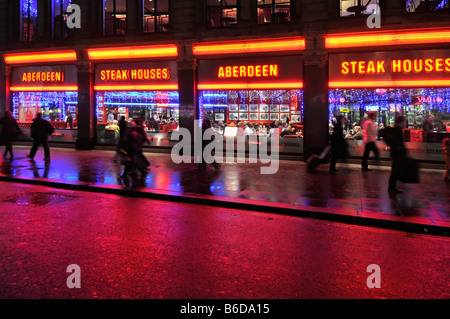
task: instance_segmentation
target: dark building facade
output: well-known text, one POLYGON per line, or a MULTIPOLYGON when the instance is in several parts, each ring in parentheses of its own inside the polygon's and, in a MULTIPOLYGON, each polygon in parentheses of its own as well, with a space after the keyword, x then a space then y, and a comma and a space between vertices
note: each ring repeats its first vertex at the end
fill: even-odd
POLYGON ((117 137, 110 125, 123 116, 127 119, 141 117, 145 122, 154 147, 168 147, 174 144, 169 133, 179 126, 194 130, 194 121, 208 116, 228 136, 235 135, 237 122, 248 123, 254 133, 267 133, 288 120, 292 130, 280 139, 281 152, 308 155, 320 152, 328 142, 330 126, 337 114, 346 115, 349 146, 352 156, 362 156, 363 144, 353 135, 367 112, 377 111, 377 124, 390 125, 397 113, 408 116, 407 142, 414 156, 422 160, 443 161, 440 141, 450 132, 450 1, 360 0, 201 0, 21 0, 11 1, 1 0, 0 5, 0 111, 11 110, 25 132, 36 113, 41 112, 51 121, 57 131, 51 140, 72 143, 79 149, 91 149, 97 144, 112 144, 117 137), (432 131, 424 130, 424 123, 430 116, 432 131))

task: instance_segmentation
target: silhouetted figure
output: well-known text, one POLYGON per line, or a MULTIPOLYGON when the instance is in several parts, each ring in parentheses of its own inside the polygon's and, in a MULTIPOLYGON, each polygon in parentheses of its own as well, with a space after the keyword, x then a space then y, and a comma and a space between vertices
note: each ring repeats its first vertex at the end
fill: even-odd
POLYGON ((71 113, 69 112, 67 116, 67 117, 66 121, 69 126, 70 129, 74 128, 73 127, 73 117, 71 113))
POLYGON ((127 155, 127 159, 125 163, 125 167, 123 173, 121 177, 125 179, 127 178, 127 174, 137 169, 142 173, 146 172, 147 169, 150 164, 142 152, 142 147, 144 143, 148 140, 147 136, 141 124, 142 119, 133 119, 131 122, 131 126, 127 128, 128 131, 126 136, 125 147, 127 155))
POLYGON ((50 151, 48 143, 48 136, 53 134, 54 130, 53 126, 46 120, 42 118, 42 114, 37 112, 37 115, 33 122, 31 126, 31 136, 33 139, 33 144, 29 154, 26 155, 29 159, 33 160, 39 146, 41 144, 43 144, 45 157, 44 158, 45 161, 50 161, 50 151))
POLYGON ((345 122, 345 117, 342 115, 338 115, 336 118, 337 122, 335 123, 333 128, 333 132, 331 136, 331 152, 330 167, 329 169, 331 173, 336 172, 336 163, 338 159, 346 159, 348 156, 347 144, 344 138, 343 131, 343 126, 345 122))
POLYGON ((396 183, 400 176, 402 168, 401 166, 405 159, 407 154, 407 151, 404 143, 403 130, 406 125, 406 118, 402 115, 398 115, 395 120, 395 124, 390 133, 391 136, 389 145, 390 147, 390 155, 392 159, 392 164, 391 173, 389 179, 388 191, 392 194, 400 193, 403 191, 396 189, 396 183))
POLYGON ((2 131, 0 135, 0 139, 5 145, 5 150, 3 156, 6 157, 9 151, 10 155, 10 159, 13 159, 14 155, 13 156, 12 142, 16 137, 18 135, 23 134, 18 126, 17 122, 10 111, 6 111, 4 116, 0 121, 0 123, 3 127, 2 131))

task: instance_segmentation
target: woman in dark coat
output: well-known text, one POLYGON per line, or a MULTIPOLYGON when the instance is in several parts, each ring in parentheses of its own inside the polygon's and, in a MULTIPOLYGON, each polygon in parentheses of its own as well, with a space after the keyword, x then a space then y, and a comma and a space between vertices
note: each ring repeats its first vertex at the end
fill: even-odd
POLYGON ((22 134, 21 130, 18 126, 17 122, 10 111, 6 111, 4 117, 0 121, 0 123, 3 127, 2 131, 0 135, 0 139, 5 145, 5 151, 3 155, 5 158, 9 152, 10 154, 10 159, 13 159, 13 155, 12 142, 16 137, 17 135, 22 134))
POLYGON ((345 121, 345 117, 343 115, 339 115, 336 117, 337 121, 334 125, 333 132, 331 136, 331 151, 330 168, 330 172, 334 172, 338 170, 336 170, 336 165, 337 159, 344 159, 348 157, 348 153, 347 146, 343 133, 343 126, 345 121))

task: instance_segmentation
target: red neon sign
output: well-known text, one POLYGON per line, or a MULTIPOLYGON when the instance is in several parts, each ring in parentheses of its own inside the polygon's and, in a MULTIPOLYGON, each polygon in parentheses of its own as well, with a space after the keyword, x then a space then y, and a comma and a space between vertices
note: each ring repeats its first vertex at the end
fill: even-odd
POLYGON ((52 71, 50 72, 24 72, 22 76, 22 82, 64 82, 64 72, 60 72, 52 71))
MULTIPOLYGON (((450 72, 450 58, 445 59, 441 58, 435 59, 396 59, 391 61, 390 68, 390 73, 402 73, 407 74, 412 72, 415 73, 419 73, 423 72, 430 73, 437 72, 435 73, 450 72)), ((379 74, 386 73, 386 60, 369 61, 345 61, 341 63, 341 74, 345 75, 352 74, 357 74, 361 75, 366 74, 379 74)))
POLYGON ((166 80, 170 79, 171 72, 169 68, 153 68, 151 69, 123 69, 111 70, 109 69, 100 71, 100 80, 105 81, 119 81, 142 80, 166 80))
POLYGON ((243 65, 225 66, 220 66, 218 70, 218 78, 230 78, 263 77, 278 77, 279 72, 279 68, 277 64, 266 64, 262 65, 243 65))
POLYGON ((401 51, 373 52, 369 59, 366 53, 330 54, 329 59, 329 87, 415 87, 438 86, 447 86, 450 82, 450 50, 415 50, 413 51, 401 51))

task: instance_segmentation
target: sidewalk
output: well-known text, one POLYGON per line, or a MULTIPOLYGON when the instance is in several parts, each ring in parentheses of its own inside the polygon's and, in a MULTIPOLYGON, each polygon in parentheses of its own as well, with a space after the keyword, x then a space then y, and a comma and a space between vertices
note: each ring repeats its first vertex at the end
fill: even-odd
POLYGON ((39 149, 34 162, 24 157, 30 148, 16 145, 14 149, 15 156, 13 160, 6 158, 0 158, 0 180, 34 184, 67 189, 108 193, 125 196, 132 196, 267 212, 353 224, 448 236, 450 232, 450 184, 443 181, 443 169, 421 169, 421 184, 398 184, 405 193, 391 196, 387 193, 387 186, 390 170, 390 166, 369 166, 374 170, 370 172, 362 172, 359 164, 336 164, 339 171, 332 175, 328 174, 328 165, 321 165, 313 175, 307 172, 305 163, 300 161, 280 161, 278 173, 271 175, 260 175, 260 168, 269 164, 234 163, 222 165, 218 172, 210 165, 203 171, 196 171, 197 164, 173 164, 170 154, 152 153, 145 153, 152 165, 147 175, 130 178, 130 185, 123 185, 119 177, 122 172, 123 167, 113 161, 114 151, 103 150, 81 151, 64 148, 51 148, 52 161, 48 164, 43 161, 43 150, 39 149))

